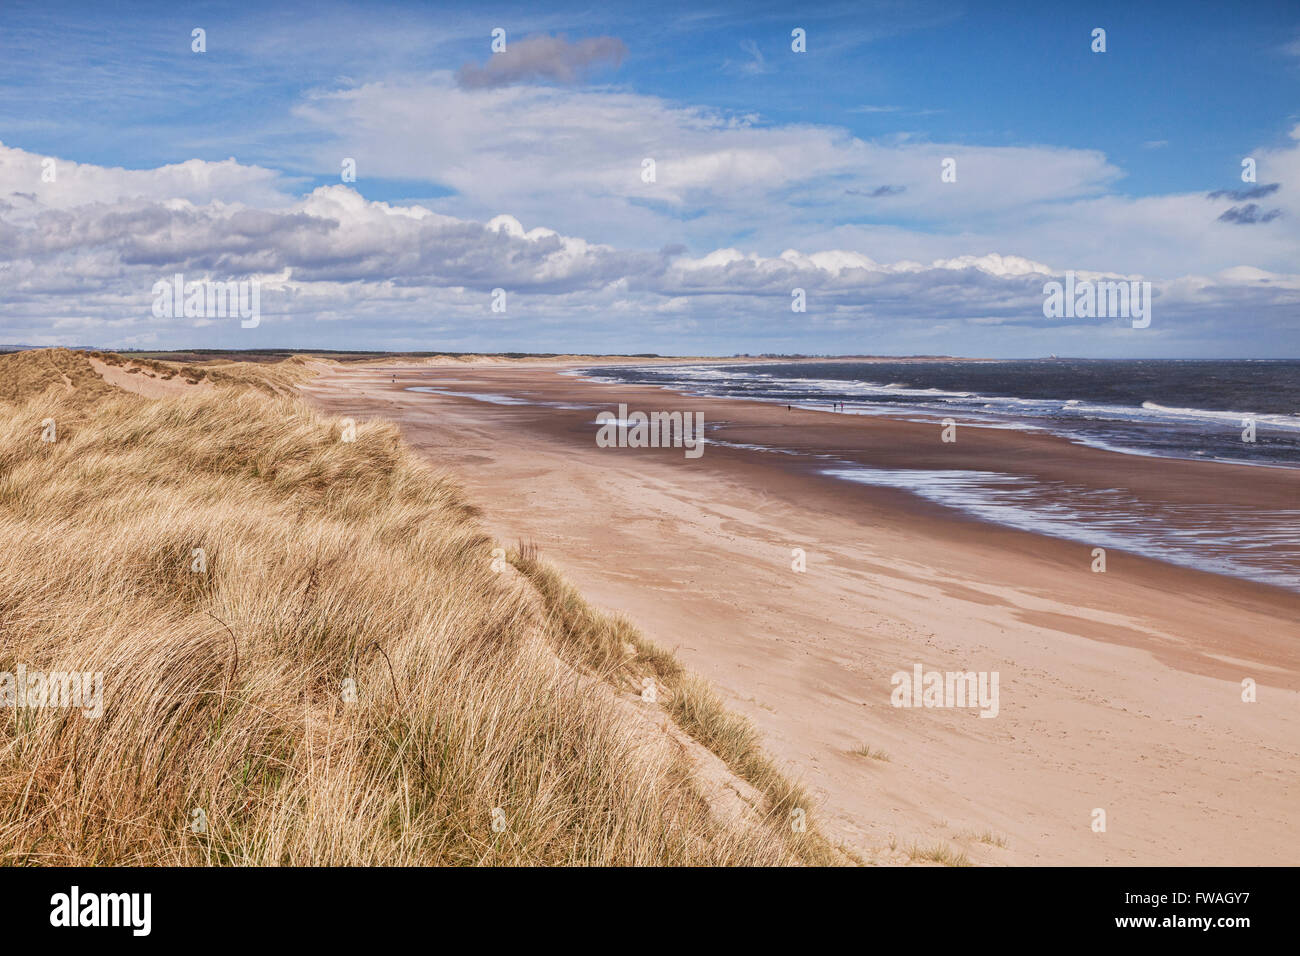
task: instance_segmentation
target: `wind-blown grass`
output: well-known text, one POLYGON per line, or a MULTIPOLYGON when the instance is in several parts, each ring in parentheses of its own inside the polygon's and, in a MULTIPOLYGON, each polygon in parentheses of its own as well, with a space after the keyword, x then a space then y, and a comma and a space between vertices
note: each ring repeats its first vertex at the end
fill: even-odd
POLYGON ((811 800, 803 788, 783 774, 761 748, 758 732, 747 719, 729 710, 709 684, 686 671, 674 656, 644 637, 627 618, 597 611, 552 567, 541 561, 535 548, 521 546, 509 555, 515 566, 535 584, 550 613, 563 648, 613 684, 636 690, 649 677, 665 689, 664 708, 684 731, 717 756, 736 774, 752 785, 766 800, 763 811, 768 826, 785 838, 792 853, 805 862, 822 865, 843 862, 816 828, 796 830, 790 824, 792 814, 802 815, 806 828, 811 800))
POLYGON ((604 633, 557 628, 536 592, 521 577, 492 571, 492 547, 457 485, 418 462, 389 423, 361 422, 354 441, 295 399, 224 387, 183 397, 152 400, 95 389, 64 395, 57 389, 0 410, 0 668, 103 672, 105 712, 96 720, 72 710, 0 708, 0 863, 107 865, 164 864, 781 864, 796 859, 785 841, 763 827, 723 826, 700 795, 687 762, 668 740, 649 739, 615 696, 578 681, 568 660, 607 661, 604 633), (41 420, 57 421, 57 442, 41 442, 41 420))

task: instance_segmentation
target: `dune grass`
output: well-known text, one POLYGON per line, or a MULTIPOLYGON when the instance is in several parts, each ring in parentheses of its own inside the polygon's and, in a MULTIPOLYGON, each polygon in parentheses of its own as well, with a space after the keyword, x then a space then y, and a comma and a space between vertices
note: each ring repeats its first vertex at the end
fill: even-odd
POLYGON ((907 852, 909 859, 913 861, 931 862, 950 867, 966 867, 972 865, 966 854, 952 848, 948 843, 937 842, 926 848, 914 843, 908 847, 907 852))
POLYGON ((993 831, 989 828, 986 828, 981 831, 968 831, 964 835, 978 842, 999 848, 1004 849, 1008 847, 1008 841, 1006 837, 993 831))
POLYGON ((874 748, 867 744, 863 744, 850 751, 852 755, 885 762, 890 760, 888 754, 879 748, 874 748))
MULTIPOLYGON (((682 754, 668 740, 648 740, 618 700, 571 679, 570 659, 595 672, 616 671, 624 639, 639 647, 631 626, 591 620, 577 599, 544 574, 531 574, 544 599, 519 576, 495 573, 490 542, 456 484, 417 461, 389 423, 362 422, 353 441, 298 400, 234 386, 154 401, 87 384, 70 393, 62 385, 0 410, 0 670, 103 672, 104 709, 99 719, 69 709, 0 707, 0 863, 93 865, 182 864, 536 864, 767 865, 805 860, 775 828, 723 825, 710 811, 682 754), (41 441, 42 420, 57 421, 57 441, 41 441)), ((723 714, 715 696, 664 654, 638 651, 640 662, 674 688, 673 712, 767 794, 775 811, 798 799, 757 752, 751 732, 723 714)))
POLYGON ((44 392, 59 393, 75 390, 86 400, 110 397, 118 391, 94 372, 85 354, 65 349, 43 349, 6 354, 0 357, 0 403, 15 404, 44 392))
POLYGON ((663 688, 661 704, 678 726, 717 756, 764 797, 766 824, 785 838, 792 852, 804 862, 823 866, 843 861, 809 821, 811 799, 803 788, 783 774, 762 749, 756 728, 742 716, 730 711, 708 683, 687 672, 674 656, 645 638, 628 619, 596 610, 552 567, 542 561, 535 547, 522 545, 509 553, 510 560, 536 587, 548 609, 563 652, 573 655, 617 687, 633 690, 644 687, 648 678, 663 688), (790 825, 795 819, 802 819, 803 830, 790 825))

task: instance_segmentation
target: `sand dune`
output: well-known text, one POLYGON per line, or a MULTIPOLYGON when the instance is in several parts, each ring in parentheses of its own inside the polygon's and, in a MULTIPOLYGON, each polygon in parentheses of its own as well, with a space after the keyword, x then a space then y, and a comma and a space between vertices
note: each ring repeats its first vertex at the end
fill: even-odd
POLYGON ((419 462, 388 423, 352 423, 322 418, 284 390, 322 367, 307 359, 269 365, 183 367, 112 355, 50 350, 0 356, 0 382, 17 401, 0 403, 0 604, 3 628, 0 685, 0 863, 58 865, 769 865, 842 861, 814 825, 795 831, 788 816, 809 801, 756 749, 754 729, 626 622, 599 613, 546 565, 525 552, 497 552, 456 482, 419 462))

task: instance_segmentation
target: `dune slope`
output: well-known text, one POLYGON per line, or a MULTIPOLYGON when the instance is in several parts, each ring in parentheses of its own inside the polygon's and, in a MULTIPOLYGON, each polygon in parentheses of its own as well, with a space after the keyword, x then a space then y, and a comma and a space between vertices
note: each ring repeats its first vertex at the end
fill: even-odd
POLYGON ((102 673, 102 717, 53 705, 0 707, 0 862, 29 864, 779 864, 831 858, 815 830, 793 835, 785 819, 794 790, 760 780, 762 795, 724 813, 688 749, 667 730, 674 694, 647 703, 636 690, 665 667, 650 647, 597 660, 583 640, 611 647, 613 622, 589 616, 582 634, 497 553, 456 484, 418 462, 389 423, 329 420, 276 390, 301 372, 280 368, 269 389, 241 386, 233 375, 220 387, 150 399, 81 376, 82 355, 27 353, 0 358, 0 538, 0 671, 102 673), (55 441, 41 440, 51 418, 57 425, 55 441))

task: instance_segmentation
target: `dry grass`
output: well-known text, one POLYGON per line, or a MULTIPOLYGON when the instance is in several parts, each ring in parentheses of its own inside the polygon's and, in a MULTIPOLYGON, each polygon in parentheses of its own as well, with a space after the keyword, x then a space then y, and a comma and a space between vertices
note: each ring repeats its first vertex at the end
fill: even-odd
POLYGON ((166 363, 202 378, 206 378, 215 384, 250 387, 271 395, 293 395, 296 386, 314 377, 318 368, 332 364, 326 360, 309 358, 302 356, 292 356, 282 361, 273 363, 254 363, 222 360, 181 366, 174 363, 166 363))
POLYGON ((867 744, 863 744, 850 751, 852 755, 885 762, 890 760, 888 754, 878 748, 873 748, 867 744))
POLYGON ((44 349, 6 354, 0 357, 0 402, 13 404, 40 394, 56 395, 77 392, 85 399, 107 398, 119 391, 94 372, 85 354, 64 349, 44 349))
POLYGON ((533 582, 549 610, 558 646, 564 653, 623 690, 641 689, 648 676, 660 688, 661 704, 679 727, 725 762, 730 769, 757 789, 765 799, 765 824, 785 840, 791 852, 806 863, 824 865, 842 862, 842 858, 808 821, 812 801, 807 793, 778 769, 762 749, 756 729, 747 719, 728 710, 715 691, 704 681, 686 671, 673 655, 650 642, 623 616, 605 614, 591 607, 554 569, 540 560, 535 547, 522 545, 509 555, 513 564, 533 582), (797 832, 791 825, 792 815, 802 815, 808 828, 797 832))
POLYGON ((987 828, 981 831, 969 831, 966 835, 977 842, 1004 849, 1009 845, 1006 837, 987 828))
POLYGON ((955 850, 948 843, 938 842, 928 848, 924 848, 914 843, 907 849, 909 859, 914 862, 918 860, 953 867, 966 867, 972 865, 965 853, 955 850))
MULTIPOLYGON (((126 356, 95 351, 84 354, 114 366, 131 365, 129 371, 148 370, 166 382, 178 377, 188 384, 208 383, 213 385, 252 388, 269 395, 291 395, 296 386, 310 379, 317 368, 329 364, 326 360, 295 356, 273 363, 253 363, 229 360, 219 360, 200 363, 184 363, 160 360, 133 355, 126 356)), ((77 354, 60 349, 25 354, 67 353, 75 364, 77 354)))
MULTIPOLYGON (((174 864, 781 864, 796 860, 787 839, 766 828, 722 826, 699 794, 686 761, 668 741, 647 743, 615 696, 580 684, 557 656, 607 674, 617 669, 630 628, 591 625, 577 602, 553 586, 544 603, 519 576, 492 572, 491 545, 455 484, 420 465, 387 423, 361 423, 355 442, 341 442, 339 426, 295 400, 233 387, 154 401, 95 388, 43 390, 30 380, 11 389, 25 403, 0 410, 0 670, 102 671, 105 710, 98 720, 61 708, 0 708, 0 863, 101 865, 174 864), (41 420, 58 422, 58 441, 41 442, 41 420), (194 572, 195 549, 204 549, 207 570, 194 572), (346 680, 356 681, 356 702, 343 700, 346 680), (192 828, 196 809, 209 821, 205 833, 192 828), (491 828, 494 807, 501 808, 505 829, 491 828)), ((665 656, 647 652, 644 663, 674 686, 673 712, 767 793, 775 810, 795 799, 755 751, 752 733, 723 715, 713 695, 665 656)), ((300 373, 291 367, 271 376, 272 391, 300 373)), ((0 382, 11 374, 10 358, 0 360, 0 382)))

